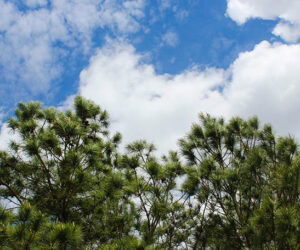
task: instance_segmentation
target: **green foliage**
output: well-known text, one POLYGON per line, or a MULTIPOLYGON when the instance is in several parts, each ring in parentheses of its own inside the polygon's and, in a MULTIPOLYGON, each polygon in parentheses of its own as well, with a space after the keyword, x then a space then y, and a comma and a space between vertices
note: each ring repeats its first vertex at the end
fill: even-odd
POLYGON ((82 237, 81 229, 76 225, 68 223, 66 224, 58 222, 51 222, 50 218, 45 216, 39 211, 37 210, 28 203, 24 203, 18 210, 16 214, 5 210, 1 207, 0 211, 1 215, 0 222, 1 226, 0 237, 0 243, 1 249, 70 249, 68 248, 77 249, 81 249, 82 237))
POLYGON ((20 103, 16 111, 16 118, 11 118, 8 122, 10 127, 15 133, 19 139, 11 143, 10 152, 0 152, 0 173, 1 197, 22 204, 26 201, 35 206, 45 215, 50 216, 51 220, 66 223, 66 228, 62 230, 61 237, 68 237, 68 223, 74 223, 83 229, 83 238, 87 245, 101 244, 114 238, 126 236, 131 229, 132 221, 130 214, 133 210, 129 205, 128 198, 124 197, 122 189, 125 178, 121 175, 114 165, 117 155, 116 150, 121 138, 120 133, 110 138, 107 128, 109 124, 107 112, 102 110, 95 104, 80 97, 75 97, 75 111, 60 112, 53 108, 42 108, 41 104, 36 102, 20 103), (115 228, 119 228, 117 234, 115 228))
POLYGON ((175 197, 180 193, 176 186, 176 178, 182 174, 183 170, 176 152, 170 152, 169 157, 164 156, 161 163, 154 155, 155 146, 144 141, 136 141, 127 146, 128 153, 119 158, 120 166, 124 171, 128 180, 127 187, 131 198, 136 201, 136 207, 139 217, 136 227, 141 238, 144 246, 154 246, 158 248, 164 245, 167 240, 173 240, 176 235, 168 230, 174 226, 167 222, 179 206, 181 199, 175 197), (172 239, 168 239, 170 236, 172 239))
POLYGON ((204 247, 228 249, 268 248, 281 249, 296 249, 299 243, 299 222, 295 215, 299 213, 299 155, 296 142, 290 137, 276 139, 269 124, 260 129, 257 117, 252 118, 247 121, 237 118, 233 118, 226 124, 223 119, 217 119, 201 113, 200 118, 200 124, 194 124, 191 131, 185 138, 180 140, 181 151, 188 161, 186 169, 187 178, 182 188, 189 196, 196 197, 197 203, 202 207, 203 215, 207 215, 203 227, 206 228, 205 247, 202 242, 196 243, 204 247), (219 240, 221 234, 224 241, 219 240))
POLYGON ((168 155, 157 158, 154 145, 142 140, 128 144, 124 153, 118 152, 118 146, 122 138, 120 132, 110 136, 108 114, 93 102, 78 96, 74 102, 74 109, 63 112, 51 107, 45 108, 39 102, 20 103, 16 111, 16 116, 8 121, 9 126, 15 134, 17 139, 11 142, 9 151, 0 151, 0 196, 3 201, 16 209, 0 209, 0 249, 197 249, 299 249, 300 241, 300 156, 296 140, 290 137, 276 137, 270 125, 261 126, 256 116, 247 120, 236 117, 227 122, 223 119, 200 114, 200 122, 193 124, 189 133, 179 141, 180 152, 170 151, 168 155))

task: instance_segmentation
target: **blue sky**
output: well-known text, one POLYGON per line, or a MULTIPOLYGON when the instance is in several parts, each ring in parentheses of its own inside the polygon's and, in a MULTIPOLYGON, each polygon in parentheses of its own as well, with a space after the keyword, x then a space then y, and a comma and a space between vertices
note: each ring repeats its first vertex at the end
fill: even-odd
POLYGON ((290 133, 300 135, 297 113, 300 102, 297 96, 300 91, 300 70, 298 69, 300 49, 299 40, 300 34, 299 1, 291 0, 287 5, 285 0, 185 0, 96 0, 0 0, 0 102, 2 122, 2 138, 6 128, 4 122, 7 117, 12 115, 17 103, 21 101, 40 100, 46 105, 70 107, 74 95, 80 94, 93 100, 107 109, 111 115, 112 129, 121 131, 125 136, 125 142, 143 137, 161 145, 163 151, 175 144, 176 140, 187 132, 191 123, 197 120, 198 112, 207 112, 228 118, 234 115, 246 117, 257 115, 264 122, 272 122, 279 133, 290 133))

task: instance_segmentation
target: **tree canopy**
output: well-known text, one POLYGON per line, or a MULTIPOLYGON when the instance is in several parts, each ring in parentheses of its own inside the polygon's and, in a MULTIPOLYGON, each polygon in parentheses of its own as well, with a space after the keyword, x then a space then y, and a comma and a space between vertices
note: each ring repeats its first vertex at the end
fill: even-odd
POLYGON ((247 120, 235 117, 228 121, 205 114, 200 114, 198 123, 193 124, 190 131, 179 142, 179 151, 170 151, 168 155, 157 157, 154 145, 143 140, 133 142, 126 146, 125 150, 120 150, 121 135, 117 133, 111 136, 109 129, 109 118, 107 112, 91 101, 79 96, 75 98, 73 110, 63 111, 50 107, 44 107, 38 102, 19 103, 14 116, 8 120, 8 126, 15 135, 9 146, 8 150, 0 152, 0 193, 2 204, 0 211, 0 245, 2 249, 299 249, 300 241, 300 178, 300 158, 297 142, 291 137, 278 137, 274 133, 270 124, 261 126, 256 116, 247 120))

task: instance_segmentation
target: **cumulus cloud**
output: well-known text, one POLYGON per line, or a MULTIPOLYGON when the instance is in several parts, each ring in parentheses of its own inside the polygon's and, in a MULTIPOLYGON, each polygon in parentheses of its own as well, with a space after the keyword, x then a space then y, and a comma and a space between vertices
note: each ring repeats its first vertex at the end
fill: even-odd
MULTIPOLYGON (((207 100, 215 100, 215 104, 222 98, 220 93, 216 89, 223 83, 224 75, 224 71, 211 68, 202 72, 195 68, 190 69, 178 75, 158 75, 155 71, 153 65, 149 64, 143 62, 143 56, 135 52, 134 48, 130 45, 122 43, 111 43, 98 51, 96 55, 91 59, 89 67, 82 71, 80 78, 80 85, 79 94, 91 99, 108 110, 111 115, 113 129, 119 131, 123 134, 125 143, 138 139, 145 139, 157 143, 162 151, 166 152, 172 145, 176 144, 176 140, 183 135, 183 131, 187 131, 192 121, 196 120, 198 112, 205 106, 209 106, 211 104, 206 104, 207 100)), ((211 110, 215 109, 218 105, 209 107, 211 110)), ((221 112, 221 108, 217 108, 221 112)))
POLYGON ((300 103, 300 99, 298 97, 300 93, 300 44, 289 45, 278 43, 271 44, 265 40, 259 44, 251 51, 241 53, 231 66, 232 74, 232 80, 228 86, 224 91, 224 95, 230 104, 233 114, 241 115, 245 117, 257 114, 264 122, 270 122, 274 125, 278 132, 286 134, 289 133, 296 135, 300 138, 300 119, 298 115, 300 103))
POLYGON ((293 24, 284 22, 279 22, 275 27, 272 33, 278 36, 279 36, 286 41, 294 43, 298 41, 300 37, 300 22, 297 22, 293 24))
POLYGON ((276 27, 274 28, 273 33, 278 36, 289 42, 295 42, 299 40, 300 36, 300 18, 299 14, 300 8, 300 1, 296 0, 278 0, 274 1, 270 0, 227 0, 227 15, 239 24, 245 23, 248 19, 255 18, 260 18, 268 20, 274 20, 278 18, 280 20, 276 27))
POLYGON ((0 55, 0 70, 5 82, 10 82, 9 86, 2 83, 1 97, 12 85, 11 92, 15 89, 22 89, 20 92, 27 90, 32 94, 44 93, 48 91, 50 82, 61 74, 62 70, 61 59, 67 55, 67 49, 74 49, 87 53, 91 47, 92 33, 98 28, 103 28, 108 27, 118 34, 122 35, 137 31, 140 27, 138 20, 143 17, 144 0, 129 0, 125 1, 111 0, 89 0, 85 1, 73 0, 26 0, 24 3, 30 8, 25 10, 21 10, 12 2, 0 0, 0 49, 2 52, 0 55), (61 44, 64 46, 57 46, 61 44))
MULTIPOLYGON (((192 123, 197 121, 199 112, 209 113, 215 116, 222 116, 227 119, 237 115, 246 119, 257 114, 262 123, 272 123, 278 135, 284 135, 293 134, 300 140, 300 118, 298 114, 300 105, 300 44, 289 45, 264 41, 257 45, 253 50, 240 53, 238 57, 227 70, 212 68, 200 69, 196 67, 190 68, 177 75, 161 74, 156 73, 153 64, 146 63, 145 56, 136 52, 133 46, 127 43, 109 40, 91 59, 88 67, 81 72, 78 94, 91 99, 109 111, 113 131, 120 131, 124 137, 124 144, 139 139, 145 139, 156 144, 160 152, 165 153, 171 149, 175 149, 177 140, 188 132, 192 123)), ((2 127, 0 141, 7 140, 7 127, 2 127)), ((64 105, 69 108, 72 101, 73 96, 66 101, 64 105)))
POLYGON ((243 52, 227 70, 212 68, 201 70, 197 67, 191 68, 177 75, 157 74, 154 69, 153 65, 144 62, 143 55, 137 53, 131 45, 124 43, 113 42, 99 50, 91 60, 89 66, 81 72, 79 94, 91 99, 108 110, 111 116, 113 130, 123 133, 125 143, 138 139, 146 139, 157 144, 161 152, 165 152, 176 147, 177 139, 183 136, 189 129, 191 124, 196 121, 199 112, 206 112, 210 114, 227 118, 237 115, 247 118, 254 115, 258 115, 262 122, 271 122, 279 134, 286 135, 290 133, 300 137, 299 125, 300 121, 298 114, 300 103, 299 94, 300 96, 300 45, 288 45, 263 41, 251 51, 243 52))

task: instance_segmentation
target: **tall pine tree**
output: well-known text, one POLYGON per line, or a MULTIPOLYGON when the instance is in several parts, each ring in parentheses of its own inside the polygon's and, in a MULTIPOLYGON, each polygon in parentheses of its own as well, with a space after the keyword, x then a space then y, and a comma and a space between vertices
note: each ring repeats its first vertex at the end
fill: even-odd
POLYGON ((123 194, 122 187, 124 183, 123 177, 114 166, 117 146, 121 138, 120 133, 110 137, 108 131, 108 116, 106 112, 92 102, 76 96, 74 106, 75 111, 60 112, 54 108, 43 108, 39 102, 20 103, 16 111, 16 116, 8 121, 9 126, 17 136, 17 140, 11 143, 9 152, 0 152, 0 181, 2 198, 21 204, 27 201, 53 220, 65 223, 74 223, 82 228, 85 244, 100 244, 121 238, 129 233, 131 229, 133 208, 123 194))

